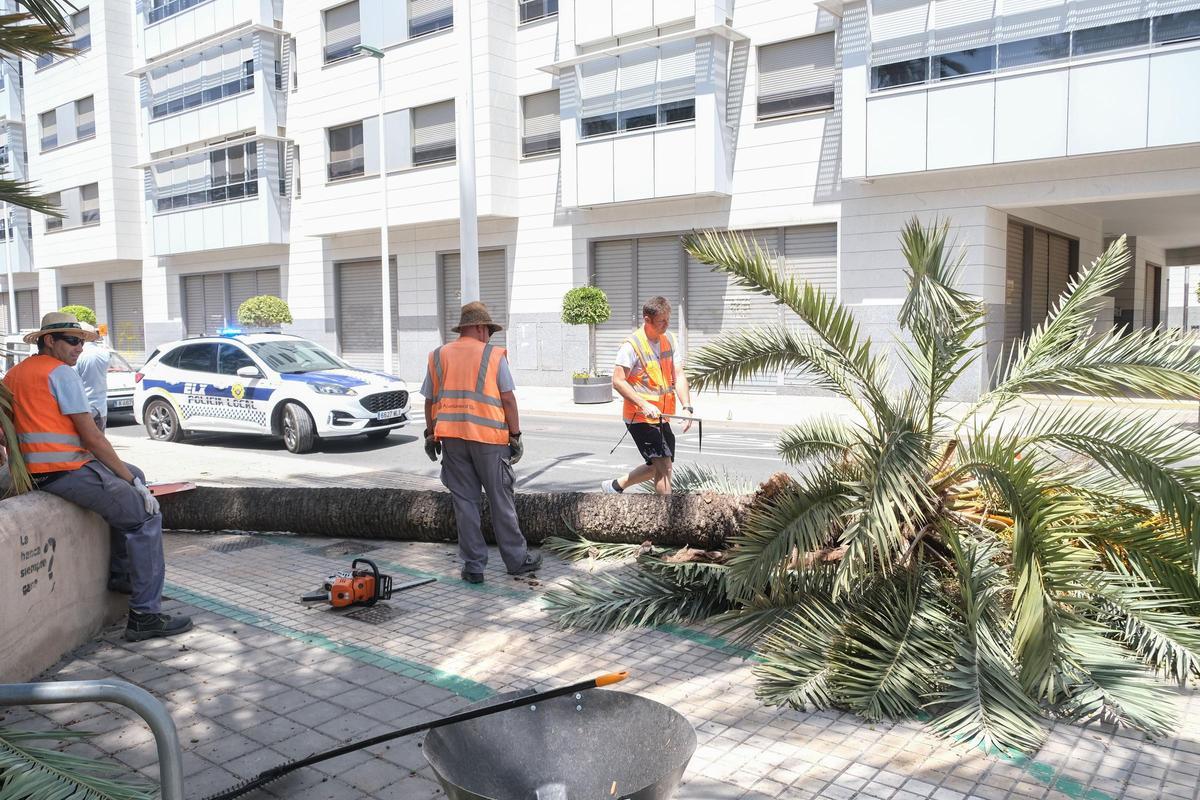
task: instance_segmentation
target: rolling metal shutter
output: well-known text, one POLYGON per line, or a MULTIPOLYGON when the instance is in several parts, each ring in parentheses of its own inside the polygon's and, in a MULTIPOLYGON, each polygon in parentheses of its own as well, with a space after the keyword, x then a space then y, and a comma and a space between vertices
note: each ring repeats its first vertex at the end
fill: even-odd
POLYGON ((2 291, 4 292, 0 292, 0 334, 6 334, 10 333, 9 326, 10 321, 9 306, 9 294, 7 290, 2 291))
POLYGON ((760 117, 800 112, 813 108, 822 108, 832 105, 836 77, 834 32, 829 32, 758 47, 758 113, 760 117))
MULTIPOLYGON (((495 334, 490 341, 498 346, 507 347, 508 304, 506 256, 504 249, 479 252, 479 267, 480 299, 487 306, 492 319, 506 329, 495 334)), ((442 256, 441 278, 442 282, 443 314, 442 329, 444 342, 451 342, 459 336, 450 329, 459 322, 461 307, 461 258, 459 253, 447 253, 442 256)))
POLYGON ((94 285, 93 283, 65 286, 63 290, 64 301, 64 305, 80 305, 96 311, 94 285))
POLYGON ((1030 318, 1031 326, 1035 328, 1044 322, 1047 312, 1050 294, 1049 273, 1049 233, 1035 229, 1033 237, 1033 261, 1031 281, 1031 311, 1030 318))
POLYGON ((1007 239, 1004 321, 1004 338, 1006 343, 1013 343, 1024 335, 1023 311, 1024 305, 1024 225, 1010 221, 1008 225, 1007 239))
POLYGON ((264 295, 281 297, 280 290, 281 285, 279 268, 241 271, 228 273, 229 315, 231 322, 236 322, 241 305, 249 298, 264 295))
MULTIPOLYGON (((780 321, 779 306, 770 298, 749 292, 733 283, 727 274, 715 271, 689 257, 687 268, 687 352, 690 359, 700 347, 710 344, 723 332, 775 325, 780 321)), ((740 232, 746 239, 773 255, 778 252, 778 228, 769 230, 740 232)), ((748 381, 734 384, 736 389, 763 389, 777 384, 777 375, 760 375, 748 381)))
POLYGON ((37 289, 15 291, 16 299, 17 319, 18 331, 29 330, 37 330, 40 324, 39 307, 39 294, 37 289))
POLYGON ((612 312, 609 320, 595 327, 596 369, 603 373, 611 372, 618 349, 639 322, 640 304, 636 304, 633 289, 633 240, 618 240, 593 243, 592 284, 605 292, 612 312))
MULTIPOLYGON (((681 294, 680 278, 682 250, 680 238, 676 236, 636 240, 637 266, 637 291, 634 300, 635 325, 641 322, 641 305, 653 296, 663 296, 676 308, 681 294)), ((672 317, 672 328, 678 328, 678 313, 672 317)))
MULTIPOLYGON (((369 261, 337 264, 338 330, 340 355, 353 366, 376 369, 383 369, 382 324, 382 282, 379 264, 369 261)), ((398 317, 396 297, 396 269, 393 263, 390 269, 390 282, 393 293, 391 329, 394 343, 398 317)), ((390 369, 397 370, 394 363, 390 369)), ((394 358, 397 351, 393 346, 394 358)))
POLYGON ((1057 304, 1060 297, 1065 290, 1069 279, 1070 265, 1070 243, 1068 239, 1049 233, 1048 238, 1049 251, 1048 256, 1048 270, 1049 304, 1051 308, 1057 304))
POLYGON ((143 363, 145 354, 142 294, 142 284, 140 280, 108 284, 110 305, 110 340, 113 348, 135 366, 143 363))
POLYGON ((183 299, 185 330, 187 335, 192 336, 217 334, 226 326, 225 283, 225 273, 186 276, 183 280, 183 299))
MULTIPOLYGON (((837 229, 835 224, 787 227, 783 231, 783 273, 799 282, 807 282, 822 290, 827 296, 837 298, 837 229)), ((810 382, 799 371, 785 371, 783 378, 784 385, 806 385, 810 382)), ((791 327, 803 326, 793 311, 780 304, 779 308, 782 321, 791 327)))

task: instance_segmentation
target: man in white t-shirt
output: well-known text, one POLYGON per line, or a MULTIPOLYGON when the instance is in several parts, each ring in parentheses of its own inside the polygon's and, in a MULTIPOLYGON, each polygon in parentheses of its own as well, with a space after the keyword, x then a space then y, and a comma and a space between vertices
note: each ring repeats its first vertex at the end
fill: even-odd
MULTIPOLYGON (((690 390, 681 365, 676 360, 675 338, 667 331, 671 315, 670 303, 665 297, 655 296, 643 304, 643 325, 633 331, 618 351, 613 370, 613 386, 623 399, 623 419, 632 438, 645 462, 620 478, 602 481, 601 488, 604 493, 620 493, 630 486, 651 480, 658 494, 670 494, 672 466, 675 454, 675 437, 668 420, 663 415, 677 414, 677 397, 680 402, 678 410, 690 416, 695 412, 690 403, 690 390)), ((690 429, 692 422, 689 418, 682 427, 685 433, 690 429)))

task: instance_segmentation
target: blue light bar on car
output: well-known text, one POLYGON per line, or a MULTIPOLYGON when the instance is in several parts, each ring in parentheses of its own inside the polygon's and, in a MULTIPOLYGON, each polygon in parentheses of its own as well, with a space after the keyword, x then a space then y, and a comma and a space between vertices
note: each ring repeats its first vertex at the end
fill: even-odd
POLYGON ((223 328, 219 333, 220 336, 233 336, 242 334, 244 332, 240 329, 234 328, 223 328))

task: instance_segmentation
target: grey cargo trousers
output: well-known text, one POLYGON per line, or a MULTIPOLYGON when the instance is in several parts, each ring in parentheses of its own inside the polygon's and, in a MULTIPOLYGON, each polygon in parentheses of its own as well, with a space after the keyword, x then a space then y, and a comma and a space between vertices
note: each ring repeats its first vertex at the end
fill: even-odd
POLYGON ((528 546, 520 529, 514 501, 515 476, 509 463, 510 449, 508 445, 492 444, 448 438, 442 440, 441 481, 452 494, 458 537, 459 554, 466 572, 482 573, 488 561, 488 551, 481 529, 481 490, 487 493, 494 536, 507 570, 512 571, 525 563, 528 546))
MULTIPOLYGON (((165 567, 162 542, 162 514, 147 515, 142 499, 132 485, 119 478, 98 460, 92 460, 75 470, 63 474, 39 488, 82 507, 96 512, 111 526, 110 575, 116 577, 128 576, 133 591, 129 603, 130 609, 141 613, 160 613, 165 567)), ((145 480, 144 473, 137 467, 126 463, 127 468, 137 477, 145 480)))

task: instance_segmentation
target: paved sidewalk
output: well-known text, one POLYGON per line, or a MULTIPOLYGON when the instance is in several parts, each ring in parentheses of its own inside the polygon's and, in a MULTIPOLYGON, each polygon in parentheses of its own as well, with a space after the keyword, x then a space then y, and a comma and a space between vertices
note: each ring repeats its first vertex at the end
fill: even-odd
MULTIPOLYGON (((176 639, 127 644, 115 628, 64 659, 42 679, 122 678, 142 685, 166 702, 181 732, 188 800, 207 796, 276 763, 455 710, 489 694, 531 686, 551 687, 621 668, 633 673, 619 688, 662 701, 684 714, 696 729, 700 744, 685 777, 679 800, 795 798, 906 800, 1023 799, 1200 798, 1200 700, 1192 690, 1179 695, 1184 727, 1176 737, 1155 742, 1105 729, 1056 725, 1045 747, 1031 760, 1004 761, 971 749, 952 747, 913 723, 868 723, 849 715, 764 708, 754 698, 750 666, 726 643, 702 631, 675 629, 602 634, 561 631, 541 608, 546 587, 597 566, 548 558, 537 579, 505 577, 494 552, 486 583, 476 587, 459 581, 453 546, 255 535, 206 536, 176 533, 167 535, 169 608, 194 614, 198 628, 176 639), (439 579, 354 618, 298 604, 297 596, 362 552, 401 581, 426 575, 439 579)), ((295 773, 253 798, 428 800, 442 795, 413 736, 295 773)), ((146 729, 124 712, 95 705, 0 711, 0 724, 31 728, 63 727, 100 734, 70 750, 111 756, 147 777, 156 775, 153 743, 146 729)), ((522 742, 513 742, 514 758, 536 757, 522 742)))

